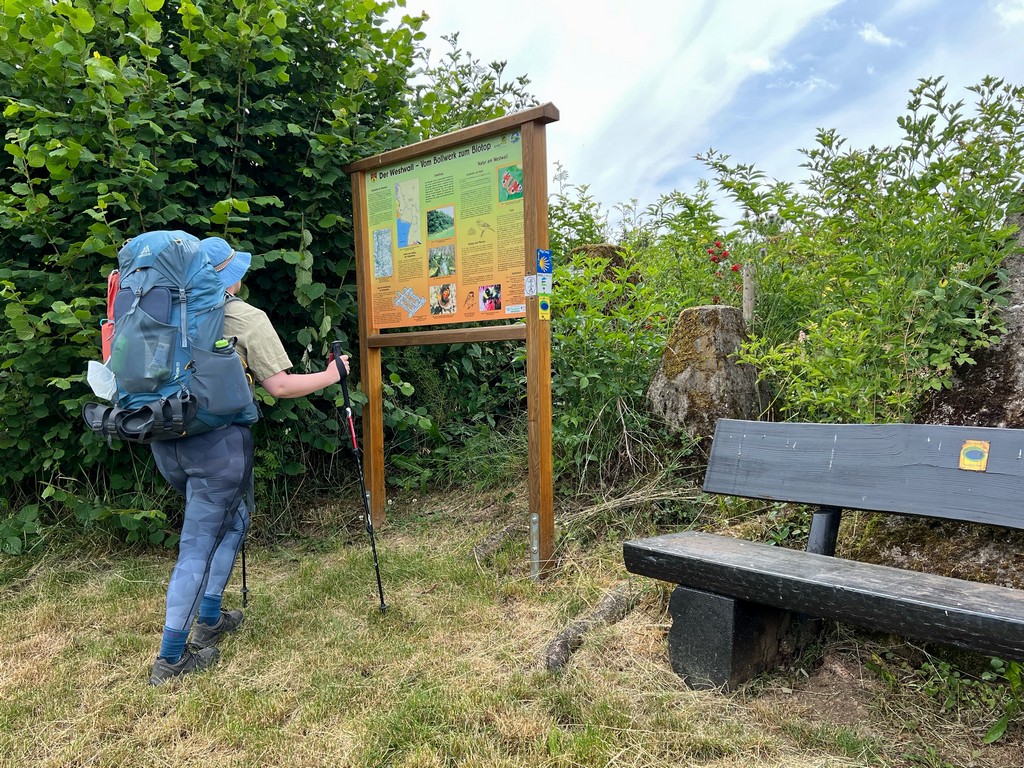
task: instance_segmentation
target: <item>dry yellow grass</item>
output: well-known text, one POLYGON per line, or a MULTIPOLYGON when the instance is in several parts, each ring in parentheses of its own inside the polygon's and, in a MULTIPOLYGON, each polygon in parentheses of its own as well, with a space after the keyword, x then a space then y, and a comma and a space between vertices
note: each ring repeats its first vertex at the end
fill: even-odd
MULTIPOLYGON (((564 543, 559 572, 539 585, 530 579, 525 540, 514 539, 481 564, 471 555, 474 545, 521 514, 521 497, 453 498, 407 499, 393 507, 390 525, 377 533, 389 613, 380 616, 367 541, 250 550, 250 602, 244 627, 224 642, 222 660, 214 669, 154 690, 146 684, 162 625, 163 591, 172 562, 171 553, 47 562, 25 579, 3 586, 0 612, 0 767, 94 766, 275 766, 297 768, 352 766, 509 766, 570 766, 774 768, 931 764, 907 760, 915 737, 878 723, 831 723, 817 718, 798 691, 786 699, 767 688, 729 696, 688 690, 668 667, 665 639, 668 626, 658 585, 634 579, 640 605, 624 621, 592 631, 561 675, 544 671, 545 646, 573 618, 595 604, 603 592, 626 579, 616 544, 601 542, 582 550, 564 543)), ((995 766, 1010 753, 992 748, 964 765, 995 766)), ((237 583, 226 601, 237 604, 237 583)))

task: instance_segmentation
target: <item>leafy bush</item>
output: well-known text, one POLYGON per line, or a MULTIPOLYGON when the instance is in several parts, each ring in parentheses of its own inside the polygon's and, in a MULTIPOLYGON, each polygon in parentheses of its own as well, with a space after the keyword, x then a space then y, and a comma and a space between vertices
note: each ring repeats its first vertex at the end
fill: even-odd
POLYGON ((526 74, 504 79, 507 61, 493 61, 486 65, 458 46, 458 31, 440 38, 449 46, 439 61, 432 61, 430 49, 421 52, 422 70, 413 85, 414 97, 415 132, 422 140, 522 110, 538 103, 528 89, 530 81, 526 74))
MULTIPOLYGON (((716 284, 714 267, 707 251, 717 242, 722 242, 721 218, 715 211, 707 182, 701 181, 693 196, 677 191, 663 196, 640 216, 626 236, 627 242, 634 242, 633 251, 642 271, 645 283, 661 295, 666 305, 674 308, 673 316, 683 308, 711 303, 721 292, 716 284)), ((726 293, 721 303, 735 303, 735 297, 726 293)))
POLYGON ((579 246, 607 242, 609 237, 608 215, 590 193, 587 185, 575 185, 568 183, 568 171, 556 161, 556 171, 554 181, 558 188, 549 198, 549 245, 556 262, 568 256, 571 251, 579 246))
POLYGON ((556 299, 552 311, 553 468, 557 486, 564 492, 652 471, 664 462, 665 435, 649 414, 644 397, 666 341, 669 310, 668 298, 642 279, 629 250, 619 250, 614 258, 605 249, 581 247, 555 266, 554 278, 556 299))
MULTIPOLYGON (((16 0, 4 4, 0 21, 0 91, 3 95, 4 158, 0 171, 0 283, 6 322, 0 328, 0 414, 4 423, 0 449, 12 511, 35 504, 48 487, 72 494, 50 494, 47 509, 58 518, 79 500, 108 499, 137 486, 136 465, 149 457, 119 445, 112 450, 84 429, 77 414, 90 396, 82 380, 86 360, 97 358, 99 322, 105 311, 105 279, 125 238, 145 229, 182 228, 200 235, 219 233, 255 254, 247 286, 251 302, 269 309, 300 368, 322 358, 331 338, 355 338, 351 205, 345 163, 404 144, 413 123, 406 99, 421 18, 407 18, 393 31, 380 23, 394 2, 263 0, 236 4, 123 0, 107 3, 16 0)), ((282 405, 266 400, 262 439, 290 451, 334 448, 311 401, 282 405)))
POLYGON ((972 354, 993 344, 1002 334, 1005 279, 1000 267, 1012 243, 1013 228, 1005 224, 1007 215, 1021 208, 1024 89, 990 77, 971 89, 977 96, 972 115, 962 102, 949 103, 942 79, 923 79, 911 93, 908 113, 897 120, 905 135, 894 147, 850 149, 835 130, 820 130, 815 148, 804 151, 809 177, 802 191, 788 183, 771 182, 753 165, 735 163, 713 151, 700 156, 719 187, 743 208, 744 218, 731 229, 724 228, 705 181, 691 195, 673 191, 638 215, 635 206, 624 206, 623 242, 630 244, 645 281, 656 288, 675 311, 707 302, 740 305, 741 295, 733 268, 741 264, 754 269, 757 287, 756 316, 741 360, 755 365, 777 394, 779 411, 787 417, 861 422, 910 419, 928 392, 950 385, 955 367, 974 363, 972 354))
POLYGON ((525 380, 522 345, 510 341, 399 348, 384 355, 384 365, 391 384, 385 383, 385 397, 395 418, 386 421, 386 457, 394 469, 387 477, 390 483, 407 487, 448 487, 468 483, 484 488, 525 473, 525 433, 519 428, 525 408, 525 380))
POLYGON ((1022 682, 1022 666, 1020 662, 1008 661, 998 658, 991 658, 990 663, 993 671, 984 673, 981 677, 987 682, 1001 686, 1003 695, 1001 701, 997 702, 997 707, 1003 709, 998 720, 992 726, 984 737, 984 743, 993 743, 1003 737, 1011 720, 1020 715, 1024 708, 1021 703, 1024 699, 1024 682, 1022 682))
POLYGON ((757 263, 761 301, 756 332, 741 359, 758 367, 779 393, 778 407, 784 415, 826 421, 897 421, 910 419, 928 392, 950 386, 954 367, 973 363, 973 354, 997 341, 1003 329, 999 310, 1004 306, 1005 277, 1000 268, 1015 230, 1005 224, 1006 216, 1021 206, 1024 89, 989 77, 971 90, 978 95, 973 116, 966 115, 963 102, 947 103, 941 79, 924 80, 912 91, 908 114, 898 119, 905 136, 896 146, 849 151, 835 131, 820 131, 817 147, 805 152, 810 176, 807 193, 798 193, 786 185, 765 186, 760 173, 710 154, 705 159, 721 186, 749 211, 738 234, 762 254, 757 263))

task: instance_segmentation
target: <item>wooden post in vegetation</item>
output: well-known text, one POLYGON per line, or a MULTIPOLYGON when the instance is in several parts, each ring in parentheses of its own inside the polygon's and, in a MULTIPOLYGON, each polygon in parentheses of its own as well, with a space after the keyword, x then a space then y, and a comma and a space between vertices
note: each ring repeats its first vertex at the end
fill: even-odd
MULTIPOLYGON (((756 271, 756 265, 753 261, 748 259, 744 264, 742 270, 742 318, 747 329, 751 328, 753 322, 755 309, 756 271)), ((767 250, 762 247, 759 251, 759 256, 763 259, 767 250)))
POLYGON ((525 339, 527 366, 529 508, 531 520, 538 520, 540 536, 532 556, 535 574, 544 575, 553 565, 554 538, 549 304, 538 297, 538 251, 548 248, 545 124, 559 120, 558 109, 546 104, 353 163, 344 169, 351 174, 359 305, 360 376, 367 403, 363 410, 364 471, 374 525, 385 521, 386 498, 384 474, 382 352, 383 347, 525 339), (430 278, 426 269, 432 254, 430 248, 455 248, 456 274, 430 278), (442 282, 463 291, 452 313, 431 312, 434 293, 442 282), (506 245, 484 255, 462 251, 463 236, 482 238, 484 228, 506 245), (503 304, 500 312, 462 299, 481 286, 500 287, 503 304), (429 212, 437 211, 455 222, 452 231, 431 241, 429 212), (472 219, 460 231, 460 213, 472 207, 472 219), (455 323, 472 326, 433 330, 421 327, 455 323), (511 258, 510 248, 518 249, 521 236, 523 257, 511 258), (474 279, 463 278, 469 261, 474 279), (416 220, 404 220, 403 206, 416 220))

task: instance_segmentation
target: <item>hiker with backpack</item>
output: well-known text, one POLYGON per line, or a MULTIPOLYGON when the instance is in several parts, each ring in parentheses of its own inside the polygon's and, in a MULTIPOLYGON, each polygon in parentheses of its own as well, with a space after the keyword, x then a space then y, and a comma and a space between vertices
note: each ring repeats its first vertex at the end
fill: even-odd
MULTIPOLYGON (((331 357, 322 372, 290 374, 291 362, 267 314, 235 297, 251 261, 251 253, 235 250, 220 237, 201 240, 183 231, 154 231, 132 238, 118 253, 118 268, 108 279, 108 316, 113 326, 103 328, 105 371, 113 381, 101 396, 112 404, 88 403, 82 413, 88 428, 110 439, 150 445, 159 473, 186 499, 178 557, 168 585, 164 627, 159 654, 151 670, 150 683, 154 686, 213 664, 218 659, 217 641, 242 625, 243 611, 222 609, 223 593, 249 527, 253 485, 253 444, 250 428, 259 418, 251 382, 259 383, 275 398, 303 397, 340 381, 341 369, 331 357)), ((348 371, 348 355, 341 355, 340 362, 348 371)))
MULTIPOLYGON (((165 623, 160 651, 151 673, 151 684, 158 685, 177 676, 208 667, 218 659, 217 643, 222 636, 237 629, 244 619, 242 611, 222 609, 223 592, 250 523, 250 511, 244 498, 252 478, 253 446, 249 425, 231 425, 217 430, 173 440, 150 443, 160 474, 187 500, 178 557, 168 588, 165 623), (186 643, 197 610, 190 643, 186 643)), ((276 331, 265 312, 235 297, 251 262, 251 253, 235 250, 222 238, 212 237, 201 241, 198 252, 208 256, 229 298, 225 304, 223 338, 231 338, 256 382, 277 399, 307 396, 339 381, 339 370, 331 359, 323 371, 305 374, 290 373, 291 362, 276 331)), ((348 355, 340 357, 348 371, 348 355)))

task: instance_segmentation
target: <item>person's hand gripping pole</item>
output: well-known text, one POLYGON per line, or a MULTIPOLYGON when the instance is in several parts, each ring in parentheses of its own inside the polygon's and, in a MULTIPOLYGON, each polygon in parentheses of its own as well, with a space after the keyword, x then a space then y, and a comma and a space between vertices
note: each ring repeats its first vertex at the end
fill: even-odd
POLYGON ((352 444, 352 448, 362 495, 366 528, 369 535, 380 601, 380 610, 382 614, 386 612, 387 606, 385 602, 376 547, 369 494, 366 490, 362 464, 362 454, 357 440, 347 382, 348 373, 342 359, 342 345, 340 341, 331 342, 330 351, 338 369, 343 393, 345 412, 352 444))

